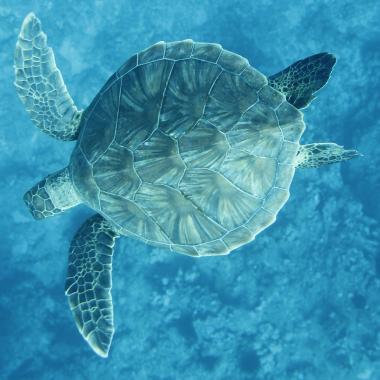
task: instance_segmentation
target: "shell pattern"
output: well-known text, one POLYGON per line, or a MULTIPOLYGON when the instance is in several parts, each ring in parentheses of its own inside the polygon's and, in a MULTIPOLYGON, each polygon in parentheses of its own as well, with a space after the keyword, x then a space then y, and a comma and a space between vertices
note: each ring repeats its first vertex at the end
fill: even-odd
POLYGON ((176 252, 197 256, 225 254, 254 239, 256 235, 272 223, 289 196, 289 187, 294 174, 294 160, 304 128, 301 112, 288 103, 283 95, 270 87, 265 76, 250 66, 247 60, 224 49, 218 44, 196 43, 191 40, 169 43, 160 42, 133 56, 110 78, 85 112, 82 121, 80 137, 71 159, 71 173, 74 185, 83 200, 113 223, 118 232, 157 246, 165 246, 176 252))

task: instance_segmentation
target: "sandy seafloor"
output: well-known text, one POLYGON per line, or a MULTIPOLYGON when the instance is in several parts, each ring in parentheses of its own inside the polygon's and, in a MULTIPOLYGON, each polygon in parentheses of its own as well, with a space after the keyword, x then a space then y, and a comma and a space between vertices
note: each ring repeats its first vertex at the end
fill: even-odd
POLYGON ((179 379, 242 380, 376 380, 380 379, 380 254, 379 248, 380 174, 380 4, 378 0, 344 1, 207 0, 173 1, 16 1, 0 0, 0 170, 1 202, 0 225, 0 378, 9 380, 88 379, 175 380, 179 379), (12 61, 15 43, 22 20, 29 11, 34 11, 42 21, 67 86, 78 107, 86 107, 108 77, 131 55, 155 42, 185 39, 215 42, 248 58, 251 64, 266 74, 273 74, 298 59, 323 51, 335 53, 339 59, 329 83, 305 112, 307 127, 302 142, 332 141, 359 149, 364 156, 353 161, 322 168, 297 171, 291 189, 291 197, 278 216, 277 222, 257 237, 255 241, 228 256, 197 259, 179 255, 126 238, 119 240, 114 259, 113 286, 116 332, 109 357, 105 360, 94 355, 76 330, 64 293, 68 248, 72 236, 91 211, 82 206, 48 220, 35 222, 22 202, 22 194, 42 177, 65 166, 74 145, 52 139, 33 126, 14 90, 12 61))

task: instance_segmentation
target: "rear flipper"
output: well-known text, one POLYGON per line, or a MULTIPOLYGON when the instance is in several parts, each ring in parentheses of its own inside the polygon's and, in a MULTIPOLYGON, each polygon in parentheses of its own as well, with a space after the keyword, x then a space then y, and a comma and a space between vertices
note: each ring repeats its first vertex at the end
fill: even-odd
POLYGON ((301 145, 296 157, 296 161, 295 166, 298 168, 314 168, 328 164, 334 163, 350 159, 361 155, 358 151, 354 150, 346 150, 341 146, 334 143, 315 143, 311 144, 301 145))
POLYGON ((287 101, 299 109, 307 107, 311 101, 315 98, 314 93, 323 87, 327 83, 336 60, 336 59, 332 54, 326 53, 319 53, 294 63, 289 67, 274 75, 268 77, 268 82, 270 86, 282 93, 286 96, 287 101))

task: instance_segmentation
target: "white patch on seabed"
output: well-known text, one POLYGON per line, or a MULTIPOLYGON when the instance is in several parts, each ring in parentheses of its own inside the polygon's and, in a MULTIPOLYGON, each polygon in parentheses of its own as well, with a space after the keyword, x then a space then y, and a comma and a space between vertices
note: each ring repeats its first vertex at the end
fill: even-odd
POLYGON ((372 378, 373 369, 371 368, 364 368, 357 376, 357 378, 361 380, 367 380, 372 378))

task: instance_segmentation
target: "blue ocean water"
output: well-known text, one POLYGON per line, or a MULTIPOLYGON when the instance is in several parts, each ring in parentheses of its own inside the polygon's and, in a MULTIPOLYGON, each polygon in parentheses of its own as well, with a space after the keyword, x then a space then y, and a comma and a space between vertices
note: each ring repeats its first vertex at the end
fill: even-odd
POLYGON ((0 380, 94 379, 173 380, 179 379, 248 380, 376 380, 380 379, 380 252, 379 248, 380 196, 380 97, 378 91, 380 80, 380 4, 377 0, 297 1, 252 0, 156 1, 22 1, 0 0, 0 174, 2 211, 0 215, 1 238, 0 295, 0 380), (277 222, 258 236, 254 242, 226 256, 196 259, 179 255, 126 238, 119 240, 114 258, 113 281, 116 332, 108 360, 97 357, 82 339, 74 324, 64 292, 69 243, 76 230, 92 212, 81 206, 53 218, 38 222, 33 220, 22 201, 23 193, 46 175, 66 166, 74 144, 52 139, 34 127, 17 96, 13 84, 13 51, 22 19, 32 10, 41 20, 68 88, 78 107, 85 108, 106 80, 129 56, 159 40, 169 41, 190 38, 197 41, 219 42, 225 48, 247 57, 252 65, 269 75, 304 57, 323 51, 333 52, 338 58, 331 80, 304 114, 307 127, 302 142, 331 141, 360 150, 364 156, 358 159, 317 169, 298 170, 291 187, 291 197, 278 216, 277 222))

